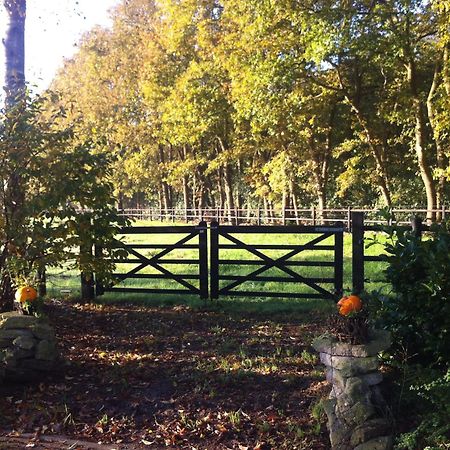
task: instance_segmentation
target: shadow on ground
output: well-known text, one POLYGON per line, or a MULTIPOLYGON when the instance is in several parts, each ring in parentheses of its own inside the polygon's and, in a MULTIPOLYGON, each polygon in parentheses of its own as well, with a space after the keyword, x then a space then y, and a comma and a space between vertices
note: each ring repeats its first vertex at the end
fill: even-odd
POLYGON ((62 354, 66 362, 64 371, 50 379, 30 383, 26 386, 11 384, 0 386, 1 434, 36 436, 64 435, 76 439, 111 445, 104 448, 120 448, 273 449, 327 449, 328 445, 319 402, 328 390, 318 360, 309 346, 313 336, 322 330, 323 314, 307 311, 274 313, 270 311, 260 313, 236 311, 218 306, 193 308, 183 305, 154 308, 128 305, 82 305, 53 301, 48 306, 47 312, 57 331, 62 354))

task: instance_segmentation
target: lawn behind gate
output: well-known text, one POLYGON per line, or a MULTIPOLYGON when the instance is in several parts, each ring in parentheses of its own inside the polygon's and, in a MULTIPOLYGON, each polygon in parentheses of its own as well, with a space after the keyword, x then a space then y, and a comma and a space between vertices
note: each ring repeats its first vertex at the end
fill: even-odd
MULTIPOLYGON (((198 303, 195 295, 184 294, 178 298, 171 294, 143 294, 108 292, 97 300, 103 303, 127 301, 131 300, 145 304, 169 304, 182 303, 193 305, 198 303)), ((77 298, 80 294, 80 282, 79 273, 63 268, 49 269, 47 279, 48 292, 52 296, 60 296, 72 298, 77 298)), ((311 239, 313 235, 269 234, 246 235, 233 234, 245 243, 258 244, 302 244, 311 239)), ((145 235, 138 234, 125 236, 126 243, 139 244, 158 244, 169 245, 175 243, 180 237, 179 235, 167 234, 145 235)), ((297 292, 298 288, 294 283, 268 282, 247 282, 241 289, 250 290, 273 291, 290 293, 297 292)), ((371 262, 365 264, 365 273, 368 290, 384 288, 382 271, 385 264, 378 262, 371 262)), ((352 246, 351 233, 344 233, 344 292, 350 292, 352 285, 352 269, 351 264, 352 246)), ((171 289, 182 287, 172 280, 147 280, 127 279, 120 283, 120 287, 150 287, 158 289, 171 289)), ((332 268, 324 267, 298 267, 294 270, 306 277, 332 277, 332 268)), ((332 259, 333 251, 324 251, 318 252, 306 251, 301 253, 296 257, 296 261, 328 261, 332 259)), ((245 261, 257 259, 246 251, 241 249, 234 250, 221 250, 219 257, 245 261)), ((186 249, 174 249, 165 257, 179 261, 194 259, 198 257, 196 250, 186 249)), ((196 264, 187 264, 166 265, 173 273, 193 275, 199 270, 196 264)), ((221 268, 223 274, 245 275, 253 270, 252 266, 236 265, 221 268)), ((262 307, 260 298, 238 297, 226 297, 227 301, 239 304, 243 302, 252 304, 257 303, 262 307)), ((378 255, 383 252, 381 244, 376 244, 366 249, 366 255, 378 255)), ((137 221, 132 225, 141 226, 163 226, 168 224, 159 222, 137 221)), ((283 256, 288 251, 272 250, 264 250, 264 253, 273 258, 283 256)), ((116 272, 124 273, 137 265, 118 263, 116 272)), ((145 257, 151 257, 158 253, 160 249, 139 250, 145 257)), ((263 274, 266 276, 275 276, 284 275, 278 269, 273 268, 263 274)), ((139 273, 152 274, 159 273, 151 268, 146 268, 139 273)), ((320 244, 332 244, 333 238, 329 238, 320 244)), ((373 234, 366 233, 367 242, 373 234)), ((221 242, 230 244, 225 239, 221 237, 221 242)), ((384 239, 383 235, 378 235, 380 240, 384 239)), ((284 303, 282 299, 275 303, 284 303)), ((307 288, 306 292, 313 292, 307 288)), ((195 280, 191 283, 196 285, 195 280)))

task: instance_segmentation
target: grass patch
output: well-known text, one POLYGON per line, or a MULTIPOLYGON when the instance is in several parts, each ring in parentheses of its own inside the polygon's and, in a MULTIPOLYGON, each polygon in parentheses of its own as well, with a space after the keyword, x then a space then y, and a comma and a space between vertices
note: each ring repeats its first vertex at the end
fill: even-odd
MULTIPOLYGON (((132 301, 140 304, 169 306, 177 304, 199 307, 203 303, 196 301, 196 296, 188 293, 179 295, 155 294, 124 294, 113 292, 104 295, 99 301, 103 303, 116 303, 126 301, 132 301)), ((80 281, 79 272, 62 269, 48 270, 48 295, 57 297, 64 296, 79 298, 80 294, 80 281)), ((295 282, 249 281, 235 288, 238 291, 250 291, 313 294, 313 289, 295 282)), ((262 244, 284 244, 293 245, 304 244, 319 235, 310 234, 294 235, 258 234, 254 235, 236 234, 234 236, 243 242, 258 246, 262 244)), ((160 234, 153 235, 133 235, 121 236, 126 242, 132 244, 159 244, 168 245, 173 244, 183 237, 183 234, 170 235, 160 234)), ((365 264, 366 290, 385 289, 383 270, 386 264, 377 262, 369 262, 365 264)), ((134 279, 127 279, 117 285, 121 287, 165 289, 178 289, 183 287, 173 280, 155 279, 148 280, 134 279)), ((344 233, 344 291, 350 293, 352 284, 352 263, 351 259, 352 247, 351 234, 344 233)), ((237 310, 243 304, 251 308, 271 308, 272 300, 264 301, 245 296, 235 298, 231 295, 220 299, 225 308, 232 303, 237 310)), ((290 266, 291 270, 307 278, 333 278, 333 267, 306 267, 290 266)), ((292 258, 292 262, 311 261, 333 261, 333 252, 328 250, 318 251, 305 250, 292 258)), ((258 257, 243 249, 226 249, 220 251, 220 258, 247 261, 258 261, 258 257)), ((245 276, 259 267, 240 264, 238 265, 222 265, 220 271, 221 275, 232 275, 245 276)), ((179 261, 197 259, 198 251, 191 249, 174 249, 162 259, 179 261)), ((198 266, 194 264, 184 264, 176 265, 165 262, 164 267, 178 275, 198 275, 198 266)), ((275 259, 284 256, 290 250, 260 250, 266 255, 275 259)), ((383 251, 383 245, 378 243, 366 249, 366 255, 380 255, 383 251)), ((280 276, 290 278, 287 274, 276 268, 271 268, 262 274, 262 276, 280 276)), ((124 273, 134 268, 138 264, 125 264, 119 263, 115 272, 124 273)), ((137 249, 144 257, 151 257, 159 253, 161 249, 137 249)), ((168 225, 160 222, 136 221, 135 226, 168 225)), ((282 298, 273 301, 289 311, 291 307, 282 298)), ((155 269, 148 267, 138 273, 155 274, 161 273, 155 269)), ((333 245, 334 238, 330 237, 324 240, 320 245, 333 245)), ((318 283, 325 289, 333 291, 333 284, 318 283)), ((223 287, 232 281, 221 279, 219 287, 223 287)), ((197 288, 199 280, 186 280, 197 288)), ((198 243, 198 237, 194 237, 188 244, 198 243)), ((373 233, 367 233, 367 242, 371 240, 373 233)), ((221 237, 221 243, 232 244, 227 240, 221 237)), ((287 301, 295 305, 296 299, 287 301)))

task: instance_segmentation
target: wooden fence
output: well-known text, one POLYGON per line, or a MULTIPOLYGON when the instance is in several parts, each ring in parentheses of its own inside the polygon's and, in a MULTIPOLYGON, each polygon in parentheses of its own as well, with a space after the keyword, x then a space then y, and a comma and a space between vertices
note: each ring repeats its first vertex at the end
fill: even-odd
POLYGON ((315 207, 299 209, 274 209, 269 212, 261 208, 250 208, 240 209, 236 208, 232 210, 217 208, 189 209, 174 208, 170 209, 151 208, 141 209, 124 209, 119 211, 120 215, 139 220, 150 220, 166 222, 182 222, 189 223, 193 222, 218 220, 220 223, 236 225, 242 224, 253 225, 308 225, 331 224, 342 221, 347 230, 351 231, 352 213, 356 212, 364 214, 364 223, 368 225, 379 225, 386 224, 409 225, 411 216, 419 216, 425 218, 429 212, 435 213, 438 220, 442 221, 450 217, 450 208, 445 205, 438 209, 429 211, 425 208, 398 208, 392 209, 392 215, 390 219, 383 217, 382 210, 376 209, 350 207, 325 209, 321 210, 315 207))
MULTIPOLYGON (((219 225, 217 221, 213 221, 208 225, 204 220, 196 226, 129 227, 123 230, 126 234, 142 233, 147 234, 187 234, 174 244, 156 244, 122 245, 136 260, 124 261, 138 264, 137 269, 133 269, 117 276, 118 281, 129 278, 154 279, 171 279, 186 289, 157 290, 148 287, 140 290, 115 287, 106 290, 114 290, 119 292, 168 293, 194 293, 203 298, 209 297, 214 299, 221 295, 242 295, 268 297, 307 297, 301 293, 284 295, 283 292, 245 291, 234 291, 233 288, 247 281, 267 281, 297 283, 308 286, 316 291, 310 297, 336 298, 342 291, 343 267, 343 233, 346 227, 352 236, 352 292, 361 293, 365 286, 365 265, 374 262, 386 261, 385 257, 381 255, 370 256, 365 254, 365 233, 370 232, 382 232, 385 226, 365 219, 364 211, 351 211, 349 223, 337 221, 332 224, 318 225, 270 225, 219 225), (307 244, 289 245, 270 243, 254 245, 242 242, 235 234, 318 234, 307 244), (291 261, 291 256, 306 249, 317 251, 326 250, 335 252, 332 260, 314 263, 305 261, 291 261), (324 266, 334 268, 334 273, 317 279, 310 279, 292 271, 288 266, 324 266), (198 260, 184 260, 160 259, 176 248, 195 249, 198 253, 198 260), (160 266, 165 263, 174 264, 198 264, 198 270, 196 275, 189 274, 179 275, 160 266), (244 250, 256 257, 260 260, 220 259, 219 251, 233 249, 244 250), (221 266, 233 264, 237 267, 241 265, 250 265, 261 266, 248 276, 233 272, 221 273, 221 266), (279 268, 284 274, 288 274, 290 278, 260 275, 271 267, 279 268), (281 258, 273 258, 263 253, 267 250, 292 250, 281 258), (159 275, 141 275, 136 273, 146 267, 152 267, 160 271, 159 275), (150 257, 141 254, 140 250, 147 248, 161 249, 159 253, 150 257), (318 245, 323 238, 334 236, 334 245, 318 245), (317 283, 330 283, 334 289, 320 287, 317 283), (196 280, 200 283, 198 287, 192 286, 189 280, 196 280), (185 243, 198 236, 198 243, 185 243), (219 287, 219 280, 232 282, 219 287), (219 243, 219 238, 228 239, 229 243, 219 243)), ((105 290, 101 284, 96 282, 94 274, 81 274, 81 294, 83 300, 90 300, 105 290)), ((392 225, 398 229, 410 230, 420 237, 424 231, 430 231, 430 226, 423 224, 419 217, 412 217, 408 222, 404 221, 392 225)), ((41 275, 40 293, 45 294, 45 271, 41 275)), ((99 251, 91 246, 90 251, 99 251)), ((89 251, 83 247, 82 252, 89 251)))
POLYGON ((341 296, 343 288, 343 222, 338 222, 332 226, 243 226, 221 225, 217 222, 212 222, 210 228, 210 285, 211 299, 217 299, 221 296, 301 298, 323 298, 335 300, 341 296), (244 240, 242 236, 264 235, 269 242, 272 235, 306 236, 305 242, 295 244, 275 243, 250 243, 244 240), (287 292, 273 289, 269 291, 256 287, 266 282, 295 284, 297 288, 296 292, 287 292), (296 260, 295 257, 308 251, 317 254, 332 252, 332 256, 325 260, 296 260), (292 269, 296 268, 330 268, 332 272, 325 276, 306 275, 292 269), (244 251, 246 255, 253 256, 253 259, 232 259, 235 251, 244 251), (275 257, 266 253, 271 250, 288 252, 275 257), (239 269, 244 265, 250 268, 250 273, 242 275, 239 269), (299 287, 307 287, 311 292, 307 293, 298 291, 299 287), (270 274, 270 269, 277 269, 282 276, 270 274), (225 257, 220 257, 223 250, 229 254, 225 257), (327 288, 322 285, 332 285, 327 288))
MULTIPOLYGON (((364 289, 366 281, 365 276, 365 269, 366 263, 387 261, 385 257, 380 255, 376 256, 365 255, 365 232, 383 232, 383 225, 369 225, 365 223, 364 217, 364 213, 360 212, 353 212, 351 216, 352 228, 351 226, 352 240, 352 284, 353 292, 357 294, 361 293, 364 289)), ((395 226, 396 230, 401 229, 410 231, 420 238, 424 231, 429 231, 430 227, 422 223, 422 221, 418 216, 414 216, 410 219, 409 224, 395 226)))
MULTIPOLYGON (((241 226, 223 225, 213 222, 208 226, 204 221, 195 226, 171 226, 127 227, 120 230, 121 240, 116 240, 116 246, 127 251, 126 257, 110 261, 121 266, 131 267, 113 274, 114 283, 106 286, 93 274, 81 274, 82 299, 88 301, 106 292, 161 294, 194 294, 203 299, 216 299, 223 296, 307 298, 324 298, 335 300, 342 294, 343 278, 343 239, 344 227, 342 221, 332 225, 302 226, 241 226), (258 239, 258 235, 295 235, 297 243, 250 243, 240 235, 258 239), (287 283, 295 289, 288 292, 277 285, 268 288, 255 288, 263 282, 287 283), (194 251, 196 256, 172 258, 170 252, 185 249, 194 251), (176 242, 170 244, 152 243, 154 235, 169 237, 176 242), (145 280, 145 286, 133 287, 122 285, 123 280, 145 280), (174 265, 190 265, 189 273, 178 273, 170 269, 174 265), (305 269, 319 268, 328 270, 327 275, 312 273, 304 274, 305 269), (126 235, 141 235, 140 243, 127 242, 126 235), (170 280, 170 286, 155 287, 152 283, 159 280, 170 280), (296 256, 308 252, 310 258, 297 260, 296 256), (251 271, 243 275, 239 269, 244 265, 251 271), (287 251, 281 255, 268 254, 267 251, 287 251), (317 253, 326 257, 310 259, 317 253), (279 274, 271 273, 271 269, 278 269, 279 274), (227 256, 219 257, 224 250, 227 256), (238 257, 232 255, 237 249, 238 257), (146 272, 147 267, 152 273, 146 272), (241 256, 242 250, 246 256, 241 256), (301 290, 306 287, 307 292, 301 290)), ((90 250, 101 256, 101 249, 95 247, 90 250)))

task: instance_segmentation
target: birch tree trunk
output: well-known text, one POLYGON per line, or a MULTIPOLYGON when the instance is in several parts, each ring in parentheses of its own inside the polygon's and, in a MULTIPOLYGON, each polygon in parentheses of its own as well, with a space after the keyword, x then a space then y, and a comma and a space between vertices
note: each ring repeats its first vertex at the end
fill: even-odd
MULTIPOLYGON (((21 102, 25 93, 25 32, 26 0, 4 0, 3 3, 8 19, 6 34, 3 40, 5 55, 5 79, 4 88, 6 95, 6 109, 12 108, 21 102)), ((3 250, 0 256, 0 311, 12 310, 14 294, 11 277, 7 269, 10 242, 12 238, 11 231, 17 229, 24 196, 20 181, 20 173, 16 170, 7 175, 7 182, 4 188, 3 206, 6 224, 6 240, 3 244, 3 250)))
POLYGON ((415 149, 421 177, 425 187, 427 202, 427 219, 432 221, 436 218, 436 213, 432 211, 436 209, 436 188, 431 166, 427 152, 426 143, 427 143, 426 132, 425 107, 417 89, 417 74, 415 61, 411 58, 408 62, 407 69, 407 78, 409 83, 412 99, 415 118, 415 149))
POLYGON ((4 88, 6 92, 6 104, 8 107, 14 105, 25 91, 25 28, 26 6, 26 0, 4 0, 4 7, 8 17, 8 23, 5 36, 3 41, 5 53, 5 83, 4 88))

